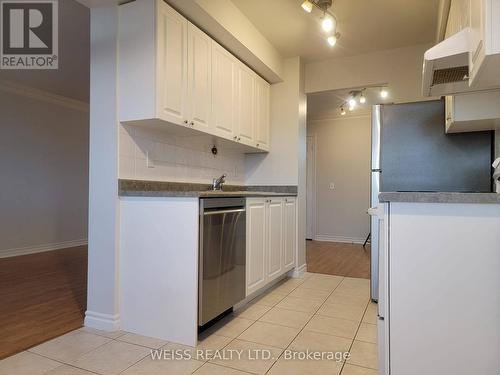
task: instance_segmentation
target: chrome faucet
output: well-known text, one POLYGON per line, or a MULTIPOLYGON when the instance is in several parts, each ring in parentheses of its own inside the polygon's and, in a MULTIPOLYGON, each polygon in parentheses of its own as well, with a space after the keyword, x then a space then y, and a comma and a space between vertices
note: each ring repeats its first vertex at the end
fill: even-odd
POLYGON ((212 190, 216 191, 218 190, 222 190, 223 185, 225 182, 226 174, 224 174, 218 178, 214 179, 213 178, 212 190))

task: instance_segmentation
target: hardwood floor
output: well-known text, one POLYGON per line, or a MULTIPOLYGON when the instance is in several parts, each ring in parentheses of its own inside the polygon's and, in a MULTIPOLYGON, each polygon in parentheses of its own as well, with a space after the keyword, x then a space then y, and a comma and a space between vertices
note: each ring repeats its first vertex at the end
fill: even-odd
POLYGON ((349 277, 370 279, 370 247, 368 244, 365 250, 362 245, 352 244, 311 241, 307 241, 307 272, 319 273, 349 277))
POLYGON ((73 248, 57 250, 22 256, 0 259, 0 358, 3 358, 80 327, 83 325, 84 313, 86 309, 87 285, 87 245, 73 248))

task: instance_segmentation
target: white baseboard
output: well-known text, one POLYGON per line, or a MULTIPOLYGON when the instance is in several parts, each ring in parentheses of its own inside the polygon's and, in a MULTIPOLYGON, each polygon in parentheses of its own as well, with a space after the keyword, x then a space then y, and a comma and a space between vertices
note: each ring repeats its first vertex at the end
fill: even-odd
POLYGON ((0 258, 12 257, 37 253, 55 250, 74 247, 85 245, 88 243, 87 239, 77 239, 79 240, 74 240, 48 244, 37 245, 17 248, 5 249, 0 250, 0 258))
POLYGON ((289 276, 293 278, 300 278, 304 275, 307 270, 307 265, 305 262, 304 264, 298 267, 297 267, 290 271, 289 276))
POLYGON ((86 327, 106 331, 116 331, 120 329, 120 319, 118 314, 114 315, 100 313, 87 310, 85 314, 84 325, 86 327))
POLYGON ((346 243, 357 244, 364 244, 366 238, 345 237, 341 236, 320 235, 316 235, 314 239, 315 241, 330 242, 346 243))

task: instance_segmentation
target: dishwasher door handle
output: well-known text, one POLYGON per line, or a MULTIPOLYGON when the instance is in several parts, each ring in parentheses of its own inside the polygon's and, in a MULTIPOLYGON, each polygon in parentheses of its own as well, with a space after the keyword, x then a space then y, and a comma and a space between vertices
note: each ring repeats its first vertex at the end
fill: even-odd
POLYGON ((233 213, 244 212, 245 210, 245 208, 241 208, 241 209, 221 210, 213 211, 206 211, 205 210, 204 215, 215 215, 222 214, 233 213))

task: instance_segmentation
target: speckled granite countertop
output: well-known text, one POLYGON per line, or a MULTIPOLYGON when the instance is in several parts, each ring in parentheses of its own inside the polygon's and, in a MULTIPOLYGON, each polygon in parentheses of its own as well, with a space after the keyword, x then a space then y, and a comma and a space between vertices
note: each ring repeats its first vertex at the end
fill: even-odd
POLYGON ((224 191, 210 191, 211 185, 207 184, 154 181, 134 180, 124 180, 120 179, 118 182, 119 192, 119 196, 164 197, 198 197, 202 198, 209 197, 223 197, 227 196, 236 197, 283 196, 297 196, 297 186, 252 186, 230 185, 224 185, 224 191))
POLYGON ((440 192, 383 192, 379 194, 379 202, 397 202, 420 203, 464 203, 487 204, 500 204, 500 194, 492 193, 462 193, 440 192))

